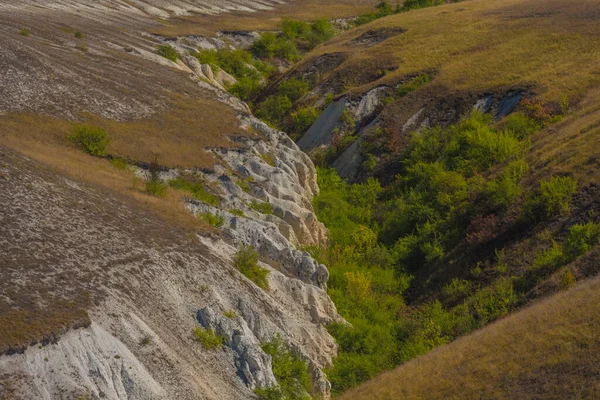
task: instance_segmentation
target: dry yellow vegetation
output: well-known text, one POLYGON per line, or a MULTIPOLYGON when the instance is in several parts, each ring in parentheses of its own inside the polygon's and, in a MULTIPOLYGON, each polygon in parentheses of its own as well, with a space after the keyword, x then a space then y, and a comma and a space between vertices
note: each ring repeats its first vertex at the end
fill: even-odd
POLYGON ((153 33, 169 36, 194 35, 205 35, 209 36, 219 31, 235 30, 239 31, 274 30, 279 27, 282 16, 308 21, 325 18, 329 19, 354 17, 370 10, 373 2, 369 0, 340 0, 336 1, 326 0, 307 0, 303 1, 293 0, 286 4, 282 4, 270 10, 254 12, 236 12, 213 15, 203 15, 175 18, 168 20, 159 20, 163 25, 149 29, 153 33))
POLYGON ((591 399, 600 397, 600 334, 597 328, 600 323, 600 279, 596 278, 538 303, 520 312, 408 363, 340 396, 340 400, 437 399, 591 399))
POLYGON ((581 97, 585 90, 598 84, 600 68, 597 58, 600 47, 600 25, 596 22, 600 16, 600 1, 534 0, 473 0, 416 10, 387 17, 343 34, 311 53, 303 63, 310 63, 316 58, 326 53, 343 52, 348 59, 334 71, 351 83, 356 80, 356 86, 350 90, 357 93, 381 84, 393 84, 406 77, 426 71, 435 72, 434 83, 450 89, 475 91, 514 86, 533 88, 544 100, 557 101, 567 95, 573 102, 581 97), (405 32, 370 47, 356 45, 354 40, 367 32, 402 27, 405 32), (364 83, 359 77, 369 71, 376 73, 379 69, 378 79, 364 83))

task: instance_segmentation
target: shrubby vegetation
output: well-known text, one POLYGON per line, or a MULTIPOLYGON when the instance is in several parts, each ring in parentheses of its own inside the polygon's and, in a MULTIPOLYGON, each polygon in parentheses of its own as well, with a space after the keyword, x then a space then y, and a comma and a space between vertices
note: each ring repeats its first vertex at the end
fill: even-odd
POLYGON ((267 388, 259 388, 254 391, 260 400, 305 400, 313 398, 309 394, 311 387, 311 380, 307 368, 306 362, 289 350, 284 342, 279 336, 275 336, 271 341, 263 344, 262 349, 272 357, 272 369, 279 386, 267 388))
POLYGON ((210 225, 216 228, 222 227, 225 221, 223 216, 219 213, 218 212, 214 214, 210 212, 203 212, 198 215, 198 217, 210 225))
POLYGON ((210 329, 204 329, 201 327, 196 327, 193 331, 193 335, 195 340, 201 344, 206 350, 216 350, 222 347, 223 341, 222 337, 214 333, 214 331, 210 329))
POLYGON ((450 2, 458 2, 462 0, 404 0, 402 3, 398 1, 394 7, 388 0, 383 0, 375 5, 373 11, 362 15, 357 18, 355 22, 356 25, 361 25, 366 24, 380 18, 414 9, 430 7, 444 4, 450 2))
POLYGON ((258 254, 255 249, 249 246, 244 246, 238 250, 234 258, 234 267, 259 287, 263 289, 269 289, 269 285, 268 280, 269 270, 258 265, 258 254))
MULTIPOLYGON (((433 268, 461 243, 480 246, 495 237, 501 224, 508 220, 504 213, 525 196, 520 184, 529 168, 522 155, 529 146, 529 136, 544 125, 526 113, 518 114, 495 126, 488 115, 474 112, 457 124, 444 129, 436 127, 413 134, 400 160, 400 172, 392 184, 383 189, 375 179, 368 179, 365 183, 350 185, 341 180, 333 170, 318 169, 320 193, 313 203, 320 220, 329 228, 331 243, 326 249, 308 249, 330 269, 329 293, 341 313, 353 326, 334 324, 328 328, 339 344, 339 355, 327 373, 335 392, 341 392, 382 372, 493 321, 511 311, 530 287, 528 282, 552 273, 574 258, 566 254, 581 254, 599 241, 599 229, 591 225, 574 226, 564 245, 557 244, 538 255, 529 275, 518 279, 511 276, 504 251, 496 251, 495 275, 481 279, 481 267, 473 266, 470 279, 454 279, 444 287, 438 300, 412 308, 405 307, 403 296, 414 275, 424 268, 433 268)), ((566 178, 551 178, 542 182, 540 190, 528 200, 553 213, 568 209, 568 203, 577 183, 566 178)))
POLYGON ((96 156, 101 156, 105 154, 109 143, 110 143, 110 138, 107 132, 101 128, 89 125, 76 124, 72 128, 71 132, 67 137, 67 139, 74 143, 90 154, 96 156))
POLYGON ((155 53, 174 62, 178 60, 179 56, 176 50, 176 49, 169 45, 166 44, 157 46, 155 53))
POLYGON ((176 179, 169 181, 169 184, 172 188, 188 192, 192 195, 193 198, 214 206, 220 205, 220 199, 216 196, 205 189, 203 184, 181 177, 176 178, 176 179))

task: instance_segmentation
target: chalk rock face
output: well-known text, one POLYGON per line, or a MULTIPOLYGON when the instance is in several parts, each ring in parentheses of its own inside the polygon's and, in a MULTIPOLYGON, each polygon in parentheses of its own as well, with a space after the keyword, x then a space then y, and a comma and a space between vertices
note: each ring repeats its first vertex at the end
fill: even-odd
MULTIPOLYGON (((277 386, 277 381, 272 373, 271 357, 262 350, 259 340, 250 329, 243 317, 238 316, 232 319, 224 316, 218 316, 211 307, 206 307, 197 311, 197 317, 198 321, 205 329, 210 329, 218 335, 223 338, 225 346, 229 347, 235 354, 235 363, 238 373, 250 388, 277 386)), ((259 317, 253 321, 258 325, 255 329, 261 329, 259 317)))

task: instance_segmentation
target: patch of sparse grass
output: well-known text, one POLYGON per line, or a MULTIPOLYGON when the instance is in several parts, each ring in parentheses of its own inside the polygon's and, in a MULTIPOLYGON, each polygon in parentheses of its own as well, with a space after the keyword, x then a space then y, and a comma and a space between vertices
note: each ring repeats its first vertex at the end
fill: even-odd
POLYGON ((150 344, 152 340, 152 338, 149 334, 145 334, 139 341, 139 345, 143 347, 144 346, 146 346, 150 344))
POLYGON ((271 166, 275 166, 276 161, 276 157, 270 153, 260 154, 260 158, 264 161, 269 165, 271 166))
POLYGON ((77 30, 74 34, 74 37, 78 39, 83 39, 84 36, 82 32, 78 31, 77 30))
POLYGON ((233 319, 237 318, 238 315, 236 311, 234 310, 228 310, 223 313, 224 316, 230 319, 233 319))
POLYGON ((76 144, 88 153, 95 156, 100 156, 104 155, 110 142, 110 138, 108 134, 104 129, 90 125, 77 124, 73 126, 69 135, 67 135, 67 139, 76 144))
POLYGON ((201 327, 196 327, 193 331, 193 335, 195 340, 201 344, 206 350, 216 350, 222 347, 223 343, 223 338, 218 335, 211 329, 205 329, 201 327))
POLYGON ((229 212, 234 215, 237 216, 243 217, 244 215, 244 214, 243 210, 239 209, 230 209, 229 212))
POLYGON ((126 159, 119 157, 115 157, 110 160, 111 165, 116 168, 120 170, 126 170, 128 167, 128 163, 126 159))
POLYGON ((19 34, 22 36, 28 37, 30 36, 30 32, 28 28, 22 27, 21 27, 19 31, 19 34))
POLYGON ((272 214, 273 212, 273 207, 270 203, 253 201, 250 205, 251 209, 263 214, 272 214))
POLYGON ((223 226, 224 222, 225 221, 223 216, 219 213, 218 212, 214 214, 210 212, 206 211, 208 212, 203 212, 199 214, 198 213, 198 217, 212 226, 216 228, 223 226))
POLYGON ((424 86, 431 82, 431 77, 427 74, 421 74, 412 79, 405 83, 399 85, 396 90, 396 95, 399 97, 403 97, 411 92, 416 90, 423 86, 424 86))
POLYGON ((220 204, 220 198, 207 191, 202 183, 191 180, 184 177, 179 177, 175 179, 168 182, 172 188, 185 191, 191 193, 194 198, 203 202, 210 205, 216 206, 220 204))
POLYGON ((235 268, 262 289, 269 289, 268 276, 270 272, 269 270, 258 265, 258 254, 256 250, 250 246, 244 246, 239 249, 235 255, 233 264, 235 268))

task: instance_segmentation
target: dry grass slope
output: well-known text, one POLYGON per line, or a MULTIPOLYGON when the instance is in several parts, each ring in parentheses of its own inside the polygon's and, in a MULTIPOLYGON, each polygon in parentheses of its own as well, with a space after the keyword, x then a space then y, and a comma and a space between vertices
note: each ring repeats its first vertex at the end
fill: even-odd
POLYGON ((600 397, 600 335, 597 328, 600 323, 600 279, 596 278, 538 303, 527 309, 506 318, 473 334, 433 351, 429 354, 385 374, 364 385, 341 396, 341 400, 428 399, 590 399, 600 397))
POLYGON ((598 84, 600 69, 596 61, 600 48, 599 1, 535 0, 500 0, 496 1, 475 0, 412 11, 384 18, 339 36, 327 45, 316 49, 304 62, 304 66, 323 54, 343 52, 348 59, 334 71, 355 87, 350 91, 358 93, 381 84, 394 84, 405 77, 428 71, 436 71, 434 83, 450 89, 475 91, 501 87, 534 87, 545 100, 559 101, 562 96, 568 96, 573 100, 580 98, 585 90, 598 84), (406 32, 367 48, 355 45, 355 39, 369 31, 402 27, 406 32), (365 71, 379 72, 376 80, 365 82, 360 80, 365 71), (397 70, 385 72, 390 66, 399 66, 397 70))

